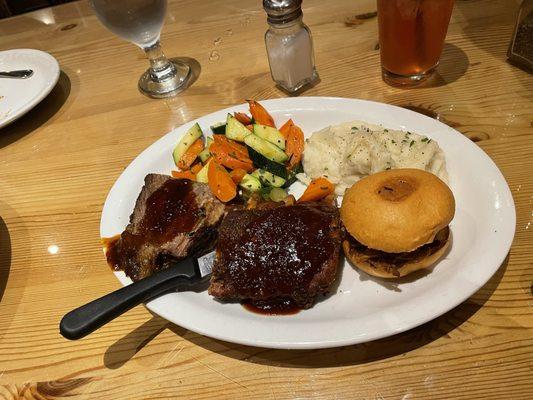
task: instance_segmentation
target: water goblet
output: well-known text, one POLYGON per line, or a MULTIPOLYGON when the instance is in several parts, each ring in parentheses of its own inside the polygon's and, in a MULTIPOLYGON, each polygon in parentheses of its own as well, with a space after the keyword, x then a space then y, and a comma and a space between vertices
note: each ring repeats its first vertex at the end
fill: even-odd
POLYGON ((147 96, 155 98, 164 98, 173 96, 185 89, 188 77, 191 73, 191 67, 183 61, 170 60, 165 57, 160 44, 160 35, 167 7, 167 0, 91 0, 91 4, 100 22, 110 31, 123 39, 135 44, 144 50, 150 62, 150 68, 143 73, 138 83, 139 90, 147 96))

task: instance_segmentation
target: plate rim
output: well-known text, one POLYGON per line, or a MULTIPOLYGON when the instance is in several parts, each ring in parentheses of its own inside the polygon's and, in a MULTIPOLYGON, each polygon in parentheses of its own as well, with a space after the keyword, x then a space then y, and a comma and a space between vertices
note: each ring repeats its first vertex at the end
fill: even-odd
POLYGON ((59 64, 56 58, 47 52, 41 50, 28 48, 21 48, 19 49, 12 49, 0 51, 0 57, 2 53, 18 53, 18 52, 38 54, 39 57, 45 58, 52 62, 53 66, 53 78, 50 85, 46 86, 42 91, 29 102, 24 105, 18 112, 14 113, 4 120, 0 120, 0 129, 8 125, 26 114, 43 100, 52 90, 58 82, 61 70, 60 69, 59 64))
MULTIPOLYGON (((510 231, 503 246, 499 247, 497 262, 491 272, 484 277, 483 282, 477 282, 462 296, 457 296, 454 301, 449 301, 436 312, 425 314, 420 317, 411 317, 400 325, 394 332, 388 331, 358 338, 353 337, 342 340, 301 341, 275 342, 238 337, 237 339, 192 325, 185 321, 178 324, 168 314, 165 310, 160 310, 157 301, 161 300, 164 296, 149 302, 145 304, 146 308, 170 322, 192 331, 218 340, 250 346, 267 348, 286 349, 316 349, 346 346, 380 339, 407 331, 439 317, 458 306, 482 288, 496 273, 501 267, 510 250, 516 231, 516 208, 512 194, 504 175, 489 155, 481 148, 473 143, 461 133, 440 121, 414 111, 390 104, 370 100, 338 97, 308 96, 304 96, 296 98, 285 98, 258 100, 265 105, 281 101, 303 101, 360 102, 372 104, 379 107, 392 107, 416 117, 431 121, 452 132, 471 148, 478 153, 497 175, 500 181, 504 183, 502 193, 510 206, 507 211, 511 213, 503 226, 507 227, 510 231)), ((102 227, 104 219, 104 211, 117 184, 130 167, 139 158, 144 154, 149 153, 159 142, 179 129, 184 131, 188 127, 195 123, 219 113, 223 113, 245 107, 247 103, 241 103, 205 114, 174 128, 149 145, 132 160, 115 181, 109 191, 102 209, 102 214, 100 222, 100 234, 102 234, 102 227)), ((114 272, 115 277, 124 285, 132 282, 125 276, 121 277, 121 272, 114 272)))

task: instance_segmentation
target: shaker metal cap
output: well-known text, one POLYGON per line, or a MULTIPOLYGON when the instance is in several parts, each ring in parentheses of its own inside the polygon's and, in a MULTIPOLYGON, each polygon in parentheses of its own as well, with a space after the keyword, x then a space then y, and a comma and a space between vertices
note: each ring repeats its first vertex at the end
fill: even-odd
POLYGON ((263 0, 263 7, 267 14, 268 18, 268 22, 277 23, 284 23, 289 22, 299 17, 302 13, 301 8, 302 0, 263 0))

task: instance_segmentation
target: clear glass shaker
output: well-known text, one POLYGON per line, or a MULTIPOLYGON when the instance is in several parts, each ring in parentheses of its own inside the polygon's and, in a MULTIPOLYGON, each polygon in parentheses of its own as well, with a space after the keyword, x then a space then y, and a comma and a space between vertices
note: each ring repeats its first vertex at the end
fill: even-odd
POLYGON ((309 28, 303 23, 301 5, 303 0, 263 0, 263 6, 268 16, 267 20, 269 28, 265 35, 265 41, 272 78, 277 84, 288 92, 292 93, 315 81, 318 77, 315 67, 312 38, 309 28))

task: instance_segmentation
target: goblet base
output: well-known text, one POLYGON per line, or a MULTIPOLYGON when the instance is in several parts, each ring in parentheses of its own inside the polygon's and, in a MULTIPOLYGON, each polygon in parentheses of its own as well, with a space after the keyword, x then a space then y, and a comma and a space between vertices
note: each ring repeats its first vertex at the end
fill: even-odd
POLYGON ((174 96, 186 89, 188 87, 187 83, 191 75, 191 67, 183 61, 169 60, 173 67, 169 73, 161 77, 160 74, 155 73, 151 68, 144 72, 140 79, 139 78, 138 87, 140 92, 145 95, 152 98, 166 98, 174 96))

